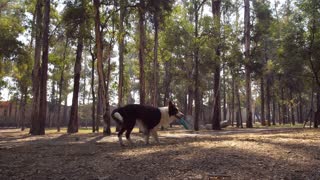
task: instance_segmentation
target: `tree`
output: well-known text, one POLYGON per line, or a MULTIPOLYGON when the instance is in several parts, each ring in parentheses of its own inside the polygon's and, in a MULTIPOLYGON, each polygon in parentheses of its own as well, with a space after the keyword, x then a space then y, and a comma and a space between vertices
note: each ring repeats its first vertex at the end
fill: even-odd
POLYGON ((217 44, 215 50, 215 55, 216 59, 215 63, 214 80, 214 106, 212 124, 212 129, 216 130, 220 130, 221 113, 220 96, 220 58, 221 52, 220 47, 221 49, 220 40, 220 15, 221 15, 220 11, 221 1, 219 0, 212 0, 212 7, 214 23, 214 34, 219 37, 217 39, 217 44))
POLYGON ((246 109, 247 115, 246 126, 247 128, 251 128, 253 127, 252 122, 252 118, 251 99, 251 78, 250 59, 250 5, 249 0, 244 0, 244 9, 245 7, 244 14, 244 36, 245 50, 244 54, 245 54, 245 70, 246 90, 246 109))
POLYGON ((70 115, 70 119, 68 124, 68 128, 67 132, 70 133, 77 133, 78 131, 78 105, 79 87, 80 83, 81 63, 82 55, 84 43, 84 38, 86 31, 85 26, 85 22, 87 18, 86 9, 86 4, 87 4, 85 0, 82 0, 80 3, 76 4, 69 3, 64 13, 63 18, 64 21, 67 27, 66 27, 68 31, 67 33, 74 38, 77 39, 77 43, 76 54, 74 69, 74 81, 73 94, 71 110, 70 115))

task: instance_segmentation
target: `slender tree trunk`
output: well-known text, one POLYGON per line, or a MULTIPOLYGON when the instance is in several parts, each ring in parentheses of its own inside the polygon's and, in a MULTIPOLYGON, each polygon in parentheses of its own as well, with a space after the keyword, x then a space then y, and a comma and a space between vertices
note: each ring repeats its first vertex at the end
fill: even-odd
POLYGON ((119 46, 119 76, 118 95, 118 106, 122 106, 123 105, 124 81, 124 51, 125 47, 124 40, 125 36, 124 23, 126 10, 125 5, 126 5, 126 1, 124 0, 120 0, 120 13, 119 32, 119 36, 118 40, 119 46))
MULTIPOLYGON (((60 132, 61 116, 61 109, 62 95, 64 79, 64 77, 65 63, 62 68, 61 74, 60 74, 59 91, 58 109, 57 128, 57 131, 60 132)), ((66 54, 68 43, 68 38, 66 38, 65 47, 64 47, 63 60, 64 62, 66 59, 66 54)))
POLYGON ((39 114, 40 130, 39 134, 44 136, 45 132, 45 125, 47 114, 47 81, 48 75, 47 73, 48 69, 48 65, 49 45, 49 33, 50 13, 50 0, 45 0, 44 13, 44 19, 43 40, 43 48, 42 61, 41 68, 40 89, 40 99, 39 106, 40 104, 39 110, 39 114))
POLYGON ((155 30, 154 39, 154 51, 153 68, 153 104, 156 108, 158 105, 158 65, 158 44, 159 46, 158 39, 159 22, 158 15, 158 11, 155 11, 154 18, 154 26, 155 30))
POLYGON ((92 119, 92 132, 95 132, 96 130, 96 118, 95 113, 96 115, 95 106, 96 103, 95 98, 95 92, 94 88, 95 90, 94 81, 94 75, 95 71, 94 73, 95 65, 95 59, 96 59, 91 47, 91 44, 90 46, 90 52, 92 59, 91 76, 91 85, 92 101, 92 115, 91 113, 92 119))
POLYGON ((270 86, 271 83, 270 80, 270 75, 267 75, 266 86, 266 113, 267 125, 270 126, 271 126, 271 117, 270 113, 271 115, 270 98, 271 100, 270 88, 271 84, 270 86))
POLYGON ((101 97, 101 102, 103 111, 102 112, 104 120, 104 134, 108 135, 109 133, 110 135, 108 125, 109 127, 110 123, 108 123, 109 116, 108 112, 109 112, 108 101, 107 103, 108 99, 107 85, 105 81, 105 76, 103 72, 103 49, 102 34, 100 18, 100 14, 99 10, 100 6, 100 0, 94 0, 95 18, 95 34, 96 38, 97 56, 97 68, 99 79, 99 89, 101 97))
MULTIPOLYGON (((220 130, 221 129, 220 125, 221 119, 220 90, 220 70, 221 72, 220 65, 220 58, 221 54, 220 45, 220 37, 217 38, 218 41, 217 46, 215 50, 215 54, 217 58, 216 61, 214 71, 214 107, 212 123, 212 129, 216 130, 220 130)), ((220 10, 221 2, 220 0, 212 0, 212 8, 214 24, 214 30, 215 34, 220 36, 220 18, 221 14, 220 10)))
POLYGON ((233 128, 234 125, 234 116, 235 110, 234 112, 235 108, 235 84, 234 75, 232 72, 232 95, 231 100, 232 98, 231 102, 232 100, 231 105, 231 122, 233 128))
POLYGON ((145 0, 140 0, 139 7, 139 12, 138 10, 139 18, 139 71, 140 89, 139 91, 140 95, 140 104, 145 104, 145 74, 144 70, 145 54, 145 49, 146 45, 145 40, 146 40, 145 29, 145 0))
MULTIPOLYGON (((107 80, 106 89, 106 99, 105 106, 106 104, 104 115, 104 122, 107 124, 105 125, 103 133, 106 135, 111 135, 111 130, 110 113, 109 95, 109 85, 110 81, 111 67, 111 56, 112 48, 112 44, 111 42, 108 48, 108 60, 107 64, 108 68, 107 67, 106 82, 107 80)), ((113 29, 114 27, 114 22, 113 24, 113 29)))
POLYGON ((252 123, 252 119, 251 100, 251 78, 250 59, 250 5, 249 0, 244 0, 245 7, 244 14, 244 26, 245 50, 245 57, 247 64, 246 62, 245 69, 246 89, 246 102, 247 108, 246 106, 247 116, 246 126, 247 128, 251 128, 253 127, 252 123))
POLYGON ((318 88, 317 97, 317 110, 314 117, 314 128, 318 128, 318 127, 320 120, 320 87, 318 88))
POLYGON ((96 124, 96 131, 99 132, 99 128, 102 117, 103 109, 101 93, 101 87, 102 86, 98 85, 98 98, 97 109, 96 124))
POLYGON ((227 93, 226 90, 226 76, 225 72, 226 73, 225 69, 225 65, 223 65, 223 119, 221 120, 227 120, 227 113, 226 102, 227 104, 226 93, 227 93))
POLYGON ((287 117, 286 110, 286 106, 284 102, 285 98, 284 100, 284 88, 281 88, 281 92, 282 106, 282 117, 283 115, 282 119, 282 123, 285 124, 287 123, 287 117))
POLYGON ((300 111, 299 116, 299 122, 301 123, 305 122, 303 120, 303 111, 302 98, 301 91, 299 94, 299 113, 300 111))
POLYGON ((272 125, 276 125, 276 105, 275 98, 273 95, 272 104, 272 125))
POLYGON ((264 88, 264 78, 262 75, 261 80, 261 89, 260 87, 261 95, 260 93, 261 101, 261 125, 264 126, 266 125, 265 118, 265 110, 264 112, 265 108, 264 106, 265 104, 264 88))
MULTIPOLYGON (((74 81, 73 96, 71 110, 70 114, 70 118, 68 126, 68 133, 77 133, 78 131, 79 126, 78 119, 78 99, 80 87, 80 81, 81 67, 81 63, 83 48, 83 37, 82 33, 80 33, 78 39, 78 41, 76 53, 76 59, 74 69, 74 81)), ((84 28, 84 24, 82 23, 80 26, 80 32, 83 32, 84 28)))
POLYGON ((27 88, 22 88, 21 95, 20 110, 20 119, 21 131, 24 131, 25 129, 25 109, 27 98, 27 88))
MULTIPOLYGON (((195 70, 194 75, 194 91, 195 107, 194 126, 194 130, 197 131, 199 130, 199 114, 200 108, 199 87, 199 48, 197 43, 195 44, 194 53, 195 70)), ((195 26, 194 37, 197 41, 198 37, 198 6, 197 2, 194 2, 194 9, 195 26)))
MULTIPOLYGON (((291 121, 292 125, 295 125, 295 121, 294 110, 293 103, 291 102, 290 104, 291 117, 291 121)), ((290 96, 291 100, 292 102, 293 101, 293 96, 291 88, 290 91, 290 96)))
POLYGON ((165 90, 164 95, 163 106, 166 106, 168 103, 169 96, 170 90, 171 78, 171 74, 170 70, 172 66, 172 59, 170 58, 169 60, 165 62, 165 79, 163 83, 164 83, 164 86, 165 90))
POLYGON ((242 116, 241 105, 240 96, 238 82, 236 82, 235 86, 237 87, 235 87, 237 99, 238 109, 239 119, 239 126, 238 126, 238 121, 237 123, 237 127, 239 127, 240 126, 242 129, 243 127, 243 123, 242 116))
POLYGON ((31 123, 30 134, 35 135, 40 135, 40 124, 38 116, 39 112, 39 94, 40 74, 40 63, 42 44, 42 13, 43 1, 41 0, 37 0, 36 9, 36 18, 35 39, 35 47, 34 62, 32 74, 32 92, 33 96, 31 118, 32 122, 31 123))

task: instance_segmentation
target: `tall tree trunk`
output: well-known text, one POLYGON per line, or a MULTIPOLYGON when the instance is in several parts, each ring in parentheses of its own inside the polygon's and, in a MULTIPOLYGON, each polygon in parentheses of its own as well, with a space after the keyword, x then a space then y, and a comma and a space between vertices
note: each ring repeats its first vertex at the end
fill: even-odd
POLYGON ((123 105, 124 81, 124 53, 125 45, 124 40, 125 36, 124 23, 126 11, 125 4, 126 6, 126 0, 120 0, 120 13, 119 32, 119 36, 118 40, 119 46, 119 75, 118 94, 118 106, 122 106, 123 105))
POLYGON ((32 101, 31 124, 30 132, 29 133, 33 135, 40 135, 40 124, 38 115, 39 113, 39 94, 40 74, 40 63, 42 44, 42 17, 43 19, 42 11, 43 1, 41 0, 37 0, 36 9, 36 18, 35 39, 35 47, 34 62, 32 74, 32 93, 33 97, 32 101))
MULTIPOLYGON (((221 53, 220 46, 220 37, 218 37, 217 47, 215 49, 215 54, 217 58, 216 57, 214 72, 214 106, 212 124, 212 129, 216 130, 220 130, 221 129, 220 125, 221 119, 220 90, 220 70, 221 72, 220 63, 220 57, 221 53)), ((221 14, 220 10, 221 2, 220 0, 212 0, 212 9, 214 24, 214 31, 216 35, 220 36, 220 18, 221 14)))
POLYGON ((156 108, 158 105, 158 74, 159 70, 158 65, 158 44, 159 46, 158 39, 159 22, 158 15, 158 11, 155 11, 154 16, 154 26, 155 30, 154 39, 154 51, 153 68, 153 103, 152 103, 156 108))
POLYGON ((268 73, 266 83, 266 113, 267 125, 270 126, 271 124, 271 109, 270 105, 271 101, 270 103, 271 99, 270 101, 271 97, 270 90, 271 83, 270 80, 270 76, 268 73))
POLYGON ((91 85, 92 101, 92 115, 91 113, 92 119, 92 132, 95 132, 96 130, 96 118, 95 113, 96 115, 95 106, 96 102, 95 99, 96 98, 95 95, 94 77, 95 61, 96 58, 93 51, 92 52, 91 44, 90 42, 90 53, 92 58, 91 77, 91 85))
POLYGON ((284 88, 281 88, 281 94, 282 106, 281 110, 282 108, 282 120, 281 120, 283 124, 286 124, 287 122, 286 106, 286 104, 284 102, 285 98, 284 100, 284 88))
POLYGON ((318 126, 320 122, 320 88, 318 88, 317 97, 317 110, 314 117, 314 128, 318 128, 318 126))
MULTIPOLYGON (((104 130, 108 130, 108 122, 107 122, 109 117, 108 112, 108 108, 109 108, 107 103, 109 103, 107 98, 108 98, 107 86, 105 80, 105 76, 103 70, 103 47, 102 34, 100 18, 100 14, 99 10, 100 6, 100 0, 94 0, 95 18, 95 35, 96 39, 97 55, 97 69, 99 80, 99 89, 101 97, 101 103, 103 111, 102 113, 105 121, 104 124, 104 130)), ((110 134, 106 131, 104 131, 104 134, 110 134)))
POLYGON ((299 122, 301 123, 305 122, 303 120, 303 111, 302 98, 301 91, 299 94, 299 113, 300 111, 299 116, 299 122))
MULTIPOLYGON (((104 126, 104 130, 103 133, 106 135, 111 135, 111 130, 110 113, 109 95, 110 73, 111 75, 111 58, 112 46, 112 42, 110 42, 108 49, 108 57, 107 67, 106 82, 107 82, 106 87, 106 95, 105 110, 103 118, 104 118, 104 122, 107 124, 104 126)), ((114 28, 114 22, 113 24, 113 30, 114 28)))
POLYGON ((140 85, 139 89, 140 97, 140 104, 145 104, 145 93, 146 95, 145 88, 145 74, 144 70, 145 54, 145 49, 146 45, 145 40, 146 40, 145 29, 145 0, 140 0, 139 7, 139 12, 138 10, 139 18, 139 75, 140 85))
POLYGON ((276 125, 276 103, 275 98, 273 95, 272 102, 272 125, 276 125))
MULTIPOLYGON (((225 72, 226 73, 225 69, 225 65, 223 65, 223 74, 222 72, 223 76, 223 119, 221 120, 227 120, 227 107, 226 109, 227 101, 226 96, 227 92, 226 85, 226 76, 225 72)), ((229 117, 230 119, 230 116, 229 117)))
POLYGON ((24 131, 25 129, 25 108, 27 100, 27 86, 26 88, 22 88, 21 91, 21 95, 20 110, 20 119, 21 131, 24 131))
POLYGON ((245 70, 246 90, 246 109, 247 115, 246 126, 247 128, 251 128, 253 127, 252 120, 251 100, 251 78, 250 59, 250 5, 249 0, 244 0, 245 7, 244 14, 244 28, 245 50, 245 60, 246 58, 245 70))
POLYGON ((79 124, 78 121, 78 101, 80 81, 81 67, 81 63, 83 47, 83 35, 81 32, 83 32, 84 28, 84 24, 82 22, 80 25, 80 35, 79 33, 77 48, 76 53, 76 59, 74 69, 74 83, 73 94, 71 110, 70 114, 70 118, 68 126, 68 133, 77 133, 78 131, 79 124))
POLYGON ((261 122, 262 126, 265 126, 266 125, 265 118, 265 110, 264 112, 265 108, 264 106, 265 104, 264 88, 264 78, 262 75, 261 80, 261 86, 260 90, 261 94, 260 93, 261 101, 261 122))
POLYGON ((232 93, 231 97, 232 95, 231 100, 231 123, 233 128, 234 124, 234 116, 235 110, 234 112, 235 108, 235 81, 233 72, 231 72, 232 76, 232 88, 231 92, 232 90, 231 94, 232 93))
MULTIPOLYGON (((62 70, 60 75, 59 90, 59 94, 58 107, 58 111, 57 115, 58 113, 57 124, 57 131, 60 132, 61 116, 61 109, 62 95, 64 79, 65 64, 63 64, 62 70)), ((63 57, 62 57, 63 62, 64 62, 66 58, 66 54, 68 43, 68 38, 66 38, 66 40, 64 50, 63 57)))
POLYGON ((40 129, 39 134, 44 136, 45 132, 45 125, 47 113, 47 82, 48 74, 47 76, 48 66, 49 45, 49 33, 50 13, 50 0, 45 0, 44 11, 44 17, 43 21, 44 25, 43 34, 43 48, 42 59, 41 70, 40 87, 39 92, 40 90, 39 115, 40 129))
POLYGON ((166 106, 167 105, 169 101, 168 102, 170 90, 171 78, 171 72, 170 70, 172 66, 172 59, 170 58, 169 60, 165 62, 165 79, 163 83, 164 83, 165 92, 164 93, 163 106, 166 106))
MULTIPOLYGON (((199 88, 199 47, 198 43, 195 44, 194 53, 195 70, 194 77, 194 91, 195 107, 194 126, 194 130, 197 131, 199 130, 199 113, 200 109, 199 88)), ((197 2, 195 2, 194 5, 195 26, 194 37, 197 41, 198 37, 198 7, 199 9, 197 2)))
POLYGON ((290 105, 291 117, 291 121, 292 125, 295 125, 295 120, 294 111, 294 107, 292 102, 293 100, 293 96, 291 88, 290 91, 290 99, 291 97, 290 103, 291 101, 290 105))

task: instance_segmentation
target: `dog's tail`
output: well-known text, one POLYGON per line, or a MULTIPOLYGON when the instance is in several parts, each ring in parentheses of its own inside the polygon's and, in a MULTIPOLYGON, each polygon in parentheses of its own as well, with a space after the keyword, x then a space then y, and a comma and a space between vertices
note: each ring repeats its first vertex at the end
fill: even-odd
POLYGON ((122 115, 118 112, 118 109, 115 109, 111 114, 111 116, 116 123, 121 126, 123 123, 123 119, 122 115))

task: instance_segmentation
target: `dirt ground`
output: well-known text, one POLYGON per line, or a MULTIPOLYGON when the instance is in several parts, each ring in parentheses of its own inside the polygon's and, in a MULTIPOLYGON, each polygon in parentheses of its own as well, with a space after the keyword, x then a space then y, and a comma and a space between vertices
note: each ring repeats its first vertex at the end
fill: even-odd
POLYGON ((278 128, 276 129, 230 129, 219 131, 203 131, 197 132, 174 129, 160 132, 160 145, 151 140, 152 145, 144 145, 140 134, 134 132, 132 138, 136 144, 131 146, 120 147, 115 134, 107 137, 99 133, 82 133, 70 135, 63 133, 49 133, 44 136, 31 136, 16 129, 0 129, 0 179, 4 180, 9 179, 99 179, 103 180, 116 179, 130 180, 135 179, 320 179, 320 130, 304 129, 295 128, 291 129, 278 128))

